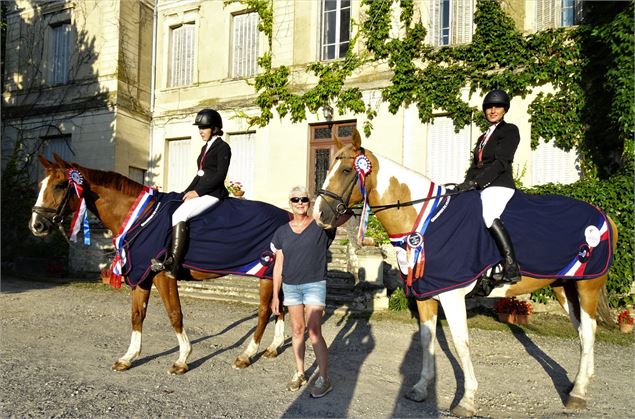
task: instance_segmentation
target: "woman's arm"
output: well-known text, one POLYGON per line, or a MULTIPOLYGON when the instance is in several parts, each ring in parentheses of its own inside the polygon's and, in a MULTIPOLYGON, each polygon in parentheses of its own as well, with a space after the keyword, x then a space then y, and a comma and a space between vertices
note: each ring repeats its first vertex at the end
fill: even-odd
POLYGON ((275 254, 275 259, 273 271, 273 293, 271 305, 271 310, 274 315, 278 315, 280 311, 280 307, 279 294, 282 283, 282 272, 283 262, 284 256, 282 250, 277 250, 275 254))

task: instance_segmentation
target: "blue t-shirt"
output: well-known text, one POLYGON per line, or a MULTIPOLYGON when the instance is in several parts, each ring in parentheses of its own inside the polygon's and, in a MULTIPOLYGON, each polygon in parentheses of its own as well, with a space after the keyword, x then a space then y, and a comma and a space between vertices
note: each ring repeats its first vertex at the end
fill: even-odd
POLYGON ((323 230, 313 221, 299 234, 295 233, 288 223, 281 226, 276 230, 272 238, 272 245, 277 249, 282 251, 284 256, 282 274, 282 282, 291 285, 296 285, 322 281, 326 278, 327 250, 335 236, 335 230, 323 230))

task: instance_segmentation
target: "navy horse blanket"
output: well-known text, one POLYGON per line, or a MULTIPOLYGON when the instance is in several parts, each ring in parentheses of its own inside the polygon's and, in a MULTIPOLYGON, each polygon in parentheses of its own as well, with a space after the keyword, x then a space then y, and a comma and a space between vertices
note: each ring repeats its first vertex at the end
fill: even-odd
MULTIPOLYGON (((290 220, 290 213, 274 206, 263 202, 231 198, 222 200, 212 208, 188 221, 189 229, 188 235, 189 240, 182 263, 182 267, 198 271, 222 274, 237 274, 271 278, 273 267, 274 256, 270 249, 271 238, 276 229, 290 220)), ((126 234, 120 254, 125 254, 125 258, 122 262, 122 273, 127 284, 133 287, 139 285, 145 288, 151 287, 153 278, 156 273, 150 269, 152 258, 165 258, 171 238, 171 215, 182 202, 182 193, 171 193, 158 193, 152 207, 144 212, 148 214, 136 221, 126 234)))
MULTIPOLYGON (((596 278, 606 273, 612 260, 613 241, 612 232, 607 217, 595 207, 579 200, 555 195, 531 195, 516 191, 506 208, 501 218, 512 240, 522 274, 533 278, 584 279, 596 278)), ((439 205, 429 222, 423 235, 410 234, 391 236, 391 240, 397 251, 397 260, 402 278, 406 284, 406 295, 422 298, 467 285, 474 281, 501 260, 501 255, 482 219, 481 202, 479 192, 471 191, 446 198, 445 205, 439 205)))

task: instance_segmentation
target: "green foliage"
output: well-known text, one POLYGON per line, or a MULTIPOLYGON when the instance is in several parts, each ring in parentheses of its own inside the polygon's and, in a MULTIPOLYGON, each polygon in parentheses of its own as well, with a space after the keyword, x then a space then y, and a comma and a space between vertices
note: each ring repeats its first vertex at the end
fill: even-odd
MULTIPOLYGON (((614 256, 614 260, 609 272, 607 288, 611 307, 623 306, 633 299, 629 294, 634 279, 633 262, 633 255, 635 251, 635 229, 634 220, 635 214, 633 200, 635 193, 632 170, 622 170, 606 180, 597 180, 583 179, 571 185, 551 184, 543 185, 525 190, 529 193, 562 195, 582 200, 599 208, 615 222, 618 230, 618 245, 614 256)), ((553 294, 549 291, 541 290, 532 297, 535 301, 543 302, 553 294)))
POLYGON ((405 311, 409 310, 408 299, 405 294, 404 290, 402 288, 398 288, 390 295, 388 306, 389 310, 394 311, 405 311))
POLYGON ((377 245, 390 243, 389 237, 387 233, 377 218, 374 214, 369 214, 368 222, 365 234, 366 237, 372 237, 377 245))

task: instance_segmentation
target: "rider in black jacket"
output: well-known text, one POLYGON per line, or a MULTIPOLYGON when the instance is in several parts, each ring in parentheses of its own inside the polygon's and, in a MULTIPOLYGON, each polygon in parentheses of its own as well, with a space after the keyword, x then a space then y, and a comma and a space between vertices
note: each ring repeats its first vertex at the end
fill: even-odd
POLYGON ((503 224, 499 218, 515 191, 515 186, 512 173, 512 162, 520 140, 519 131, 516 125, 507 123, 503 119, 510 106, 510 98, 503 90, 493 90, 486 95, 483 102, 483 111, 490 125, 489 129, 479 138, 473 153, 473 157, 464 182, 457 186, 458 190, 465 191, 478 188, 481 192, 481 197, 484 223, 492 235, 503 257, 503 271, 502 282, 513 283, 520 281, 520 272, 511 240, 503 224))

